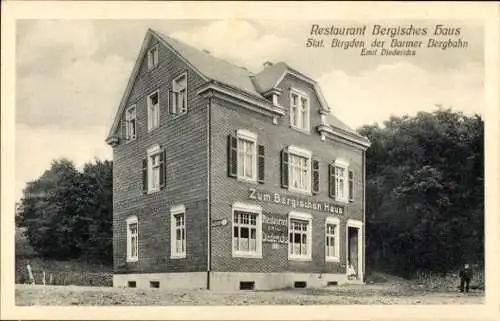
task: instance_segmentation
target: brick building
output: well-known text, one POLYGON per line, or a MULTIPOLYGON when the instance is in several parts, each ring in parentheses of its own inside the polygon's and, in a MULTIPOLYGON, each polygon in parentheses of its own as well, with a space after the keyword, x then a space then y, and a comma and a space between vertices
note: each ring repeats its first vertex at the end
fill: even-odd
POLYGON ((114 148, 113 207, 114 286, 139 287, 234 289, 246 288, 265 289, 293 286, 323 286, 347 281, 362 282, 364 270, 364 201, 365 151, 370 142, 333 116, 316 82, 284 63, 265 63, 262 71, 255 74, 152 30, 148 30, 106 142, 114 148))

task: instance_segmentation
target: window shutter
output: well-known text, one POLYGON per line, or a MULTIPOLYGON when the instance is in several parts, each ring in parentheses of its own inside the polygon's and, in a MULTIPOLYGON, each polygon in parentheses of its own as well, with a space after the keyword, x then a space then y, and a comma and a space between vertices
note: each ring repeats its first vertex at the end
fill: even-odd
POLYGON ((168 110, 169 114, 175 114, 173 101, 172 97, 173 97, 172 89, 168 90, 168 95, 167 100, 168 110))
POLYGON ((331 198, 335 198, 335 167, 331 164, 329 164, 329 195, 331 198))
POLYGON ((127 140, 127 122, 126 120, 122 120, 121 123, 121 131, 120 135, 121 134, 120 138, 123 140, 127 140))
POLYGON ((348 175, 349 175, 348 180, 349 178, 349 201, 352 202, 353 202, 354 194, 354 188, 353 171, 351 170, 349 170, 348 175))
POLYGON ((148 159, 146 158, 144 158, 142 162, 143 187, 143 192, 146 193, 147 193, 148 189, 148 159))
POLYGON ((160 158, 160 188, 164 188, 166 184, 166 153, 165 149, 163 149, 159 156, 160 158))
POLYGON ((228 176, 231 177, 236 177, 237 175, 237 138, 231 135, 228 135, 227 150, 227 156, 228 176))
POLYGON ((265 166, 264 162, 265 158, 264 146, 262 145, 258 145, 258 181, 261 185, 262 184, 264 183, 265 175, 265 166))
POLYGON ((289 156, 287 151, 284 148, 281 152, 281 187, 284 188, 288 188, 289 186, 289 172, 288 161, 289 156))
POLYGON ((313 158, 312 163, 312 193, 314 194, 318 194, 319 192, 319 164, 318 160, 314 160, 313 158))

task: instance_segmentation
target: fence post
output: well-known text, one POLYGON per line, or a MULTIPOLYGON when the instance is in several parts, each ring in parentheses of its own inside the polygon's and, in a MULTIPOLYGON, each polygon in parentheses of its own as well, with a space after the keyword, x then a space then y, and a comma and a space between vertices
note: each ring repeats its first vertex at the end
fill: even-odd
POLYGON ((52 272, 51 274, 50 272, 49 279, 49 285, 54 285, 53 282, 54 284, 53 276, 52 272))
POLYGON ((43 276, 42 280, 44 287, 46 284, 46 275, 44 270, 42 274, 43 276))
POLYGON ((31 285, 35 285, 35 281, 31 267, 28 263, 27 265, 27 268, 31 284, 31 285))

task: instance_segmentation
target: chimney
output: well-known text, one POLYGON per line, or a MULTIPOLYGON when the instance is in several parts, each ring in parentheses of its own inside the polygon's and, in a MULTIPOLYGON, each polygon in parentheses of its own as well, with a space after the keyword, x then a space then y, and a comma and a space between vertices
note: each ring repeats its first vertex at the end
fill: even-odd
POLYGON ((263 63, 264 68, 267 68, 272 66, 274 64, 272 62, 268 61, 267 61, 263 63))

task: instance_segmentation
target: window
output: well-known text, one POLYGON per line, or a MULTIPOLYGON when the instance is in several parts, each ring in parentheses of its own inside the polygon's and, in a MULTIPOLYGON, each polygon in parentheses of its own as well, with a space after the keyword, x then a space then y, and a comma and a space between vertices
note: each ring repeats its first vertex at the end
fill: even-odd
POLYGON ((290 96, 290 122, 292 127, 304 131, 309 132, 309 99, 306 94, 302 93, 295 89, 291 89, 290 96))
POLYGON ((257 137, 255 134, 242 130, 238 130, 237 135, 238 140, 237 143, 238 154, 237 158, 238 170, 238 178, 246 180, 255 181, 256 179, 256 141, 257 137))
POLYGON ((138 260, 138 222, 137 217, 133 216, 127 219, 127 262, 134 262, 138 260))
POLYGON ((335 185, 336 195, 338 199, 345 199, 346 197, 345 188, 346 184, 345 179, 346 169, 341 167, 335 166, 335 185))
POLYGON ((346 161, 341 159, 337 159, 334 164, 329 164, 329 196, 339 201, 344 202, 353 201, 354 186, 353 173, 349 168, 349 163, 346 161))
POLYGON ((135 139, 136 137, 136 106, 134 105, 126 110, 125 122, 126 140, 130 141, 135 139))
POLYGON ((288 257, 289 259, 304 260, 311 260, 311 253, 312 249, 311 245, 312 237, 312 227, 311 229, 312 216, 305 213, 291 212, 289 216, 289 246, 288 257))
POLYGON ((182 205, 171 208, 171 258, 186 258, 186 234, 185 211, 185 207, 182 205))
POLYGON ((349 162, 339 159, 335 161, 334 168, 334 177, 335 199, 339 201, 347 202, 349 198, 348 194, 349 194, 348 174, 348 170, 349 162))
POLYGON ((261 209, 260 207, 243 204, 233 204, 233 256, 246 257, 262 257, 262 246, 261 223, 261 209))
POLYGON ((150 70, 154 68, 158 65, 158 46, 153 46, 148 52, 148 70, 150 70))
POLYGON ((238 180, 242 180, 252 182, 264 183, 265 174, 264 173, 265 168, 264 164, 265 160, 265 153, 263 145, 257 145, 257 135, 246 130, 240 129, 237 132, 236 136, 228 135, 228 176, 237 178, 238 180))
POLYGON ((187 73, 185 73, 173 80, 172 89, 173 87, 172 102, 172 108, 171 112, 174 114, 183 114, 187 112, 187 73))
POLYGON ((158 191, 165 186, 166 176, 166 166, 165 161, 166 157, 165 150, 162 150, 159 145, 155 145, 147 150, 147 158, 143 160, 143 188, 144 192, 150 193, 158 191))
POLYGON ((288 173, 289 186, 290 190, 309 193, 311 192, 311 154, 309 151, 298 148, 299 147, 289 146, 288 149, 289 157, 288 164, 289 168, 288 173))
POLYGON ((159 127, 160 114, 159 99, 159 92, 158 90, 153 93, 149 95, 148 95, 147 99, 148 113, 148 130, 150 131, 159 127))
POLYGON ((340 251, 339 242, 339 230, 340 222, 337 218, 331 217, 326 218, 325 233, 325 260, 328 261, 339 262, 340 258, 339 257, 339 249, 340 251))

